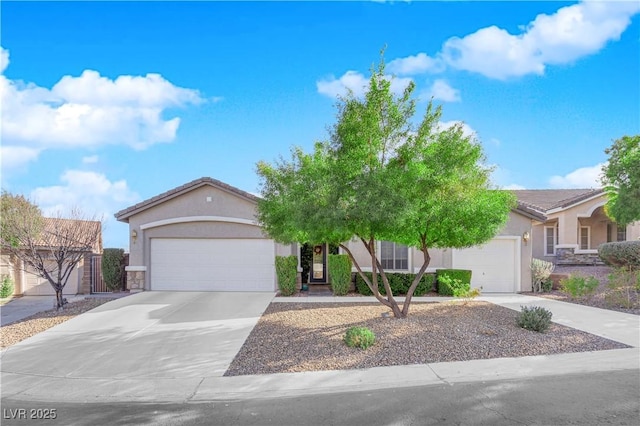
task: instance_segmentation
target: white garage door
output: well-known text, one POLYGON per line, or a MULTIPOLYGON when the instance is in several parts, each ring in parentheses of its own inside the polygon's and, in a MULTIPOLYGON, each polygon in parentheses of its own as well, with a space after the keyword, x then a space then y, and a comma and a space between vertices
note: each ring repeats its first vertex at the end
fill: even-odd
POLYGON ((151 290, 203 291, 275 291, 275 248, 273 240, 255 239, 182 239, 152 238, 151 243, 151 290))
POLYGON ((472 271, 471 285, 475 288, 482 288, 482 292, 514 292, 520 289, 520 256, 517 238, 496 238, 482 246, 459 250, 454 250, 452 262, 455 269, 468 269, 472 271))

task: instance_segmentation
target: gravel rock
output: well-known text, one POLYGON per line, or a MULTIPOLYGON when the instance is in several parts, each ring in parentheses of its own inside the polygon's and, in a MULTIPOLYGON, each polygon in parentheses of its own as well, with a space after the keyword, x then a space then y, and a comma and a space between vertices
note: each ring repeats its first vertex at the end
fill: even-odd
POLYGON ((64 322, 80 314, 95 308, 115 298, 102 298, 90 298, 79 301, 66 304, 63 310, 58 310, 54 309, 38 313, 17 322, 0 327, 0 348, 6 348, 28 338, 48 329, 64 322))
POLYGON ((545 334, 519 328, 516 324, 516 311, 485 302, 474 301, 466 303, 413 303, 408 317, 403 319, 385 318, 381 315, 390 309, 376 303, 272 303, 265 312, 225 374, 227 376, 361 368, 494 358, 527 356, 626 348, 626 345, 553 323, 545 334), (367 350, 347 347, 342 340, 347 329, 353 326, 366 326, 376 334, 376 343, 367 350))

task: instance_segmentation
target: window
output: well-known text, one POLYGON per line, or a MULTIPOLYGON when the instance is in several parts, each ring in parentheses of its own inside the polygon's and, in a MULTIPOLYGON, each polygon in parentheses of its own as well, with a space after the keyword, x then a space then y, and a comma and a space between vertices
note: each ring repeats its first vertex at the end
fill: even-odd
POLYGON ((627 236, 626 235, 626 227, 621 225, 617 225, 617 241, 626 241, 627 236))
POLYGON ((606 241, 608 242, 612 242, 612 225, 611 223, 607 223, 606 232, 606 241))
POLYGON ((549 226, 545 228, 545 255, 548 256, 555 255, 555 247, 557 243, 557 234, 555 226, 549 226))
POLYGON ((380 247, 380 258, 382 267, 386 270, 408 270, 408 248, 409 247, 391 242, 382 241, 380 247))
POLYGON ((581 226, 580 229, 580 249, 585 250, 589 249, 590 247, 590 227, 588 226, 581 226))

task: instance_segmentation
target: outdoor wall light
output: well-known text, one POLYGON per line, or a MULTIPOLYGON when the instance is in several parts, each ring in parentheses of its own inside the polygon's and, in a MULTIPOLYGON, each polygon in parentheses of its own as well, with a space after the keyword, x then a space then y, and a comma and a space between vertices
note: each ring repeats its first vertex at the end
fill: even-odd
POLYGON ((133 230, 131 234, 131 236, 134 242, 136 241, 137 237, 137 231, 135 230, 133 230))
POLYGON ((524 232, 523 236, 523 240, 525 244, 525 246, 528 242, 530 238, 530 236, 529 232, 524 232))

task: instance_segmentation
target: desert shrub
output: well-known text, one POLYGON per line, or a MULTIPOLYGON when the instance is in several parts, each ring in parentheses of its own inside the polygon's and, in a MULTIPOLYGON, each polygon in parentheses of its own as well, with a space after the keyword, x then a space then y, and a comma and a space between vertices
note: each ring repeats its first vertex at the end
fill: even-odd
POLYGON ((278 285, 281 295, 286 296, 290 296, 294 294, 296 290, 297 267, 298 263, 297 256, 293 255, 291 256, 276 256, 276 272, 278 283, 278 285))
POLYGON ((345 295, 348 293, 351 280, 351 269, 352 265, 351 260, 348 255, 340 254, 330 254, 328 257, 328 268, 331 281, 331 287, 334 294, 340 296, 345 295))
POLYGON ((640 269, 640 241, 624 241, 622 242, 613 242, 601 244, 598 248, 599 257, 608 265, 616 267, 623 267, 636 270, 640 269))
POLYGON ((574 298, 592 294, 596 290, 599 285, 599 281, 594 277, 583 277, 585 276, 571 274, 568 278, 562 279, 560 282, 560 286, 563 292, 567 293, 574 298))
POLYGON ((460 291, 456 292, 458 293, 457 297, 460 297, 464 299, 465 303, 469 302, 479 296, 480 296, 482 288, 470 288, 469 290, 465 291, 460 291))
POLYGON ((119 248, 106 248, 103 250, 101 266, 103 279, 105 284, 110 291, 115 291, 121 289, 122 283, 123 266, 124 256, 124 250, 119 248))
POLYGON ((634 307, 638 300, 638 292, 640 292, 640 270, 635 271, 624 268, 615 268, 609 275, 608 289, 605 294, 605 304, 609 307, 620 307, 629 309, 634 307))
POLYGON ((350 347, 356 347, 364 350, 372 346, 375 342, 375 334, 369 329, 365 327, 352 327, 347 330, 344 339, 345 343, 350 347))
POLYGON ((551 323, 552 313, 548 310, 542 307, 536 306, 533 307, 521 306, 521 310, 516 319, 517 325, 522 328, 538 332, 543 332, 547 330, 551 323))
POLYGON ((8 275, 4 275, 3 274, 2 279, 0 286, 0 298, 6 298, 14 294, 14 284, 12 278, 8 275))
POLYGON ((472 272, 470 270, 452 269, 439 269, 436 271, 438 294, 445 296, 449 296, 460 297, 470 290, 470 285, 472 272))
MULTIPOLYGON (((395 295, 406 295, 407 292, 416 275, 409 273, 386 273, 392 293, 395 295)), ((432 290, 435 280, 435 275, 425 273, 418 284, 414 292, 414 296, 420 296, 432 290)), ((372 292, 360 275, 361 274, 356 274, 356 288, 359 293, 366 296, 371 296, 372 292)), ((386 295, 386 293, 380 274, 378 274, 378 287, 379 291, 382 295, 386 295)), ((373 273, 365 272, 365 276, 371 281, 373 273)))
POLYGON ((553 280, 550 278, 548 278, 543 281, 542 280, 541 287, 543 292, 551 292, 553 288, 553 280))
POLYGON ((545 291, 543 288, 543 284, 550 276, 554 268, 554 264, 550 262, 535 258, 533 258, 530 264, 530 268, 532 272, 532 288, 533 292, 545 291))

